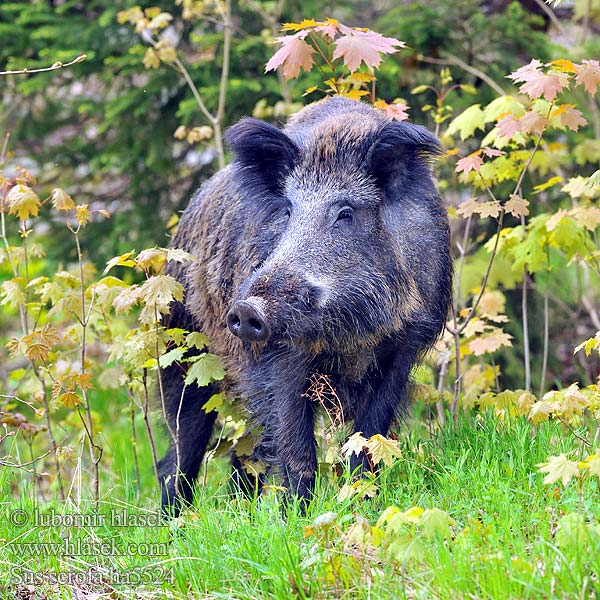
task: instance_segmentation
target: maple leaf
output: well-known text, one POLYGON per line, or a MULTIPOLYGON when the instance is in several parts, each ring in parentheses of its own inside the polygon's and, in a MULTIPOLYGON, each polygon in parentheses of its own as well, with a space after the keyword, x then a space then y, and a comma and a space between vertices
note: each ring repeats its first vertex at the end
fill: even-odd
POLYGON ((520 394, 517 400, 517 408, 518 414, 522 416, 526 415, 530 412, 534 405, 536 401, 536 397, 532 393, 528 392, 523 392, 525 393, 520 394))
POLYGON ((32 216, 37 216, 41 204, 39 198, 32 188, 21 184, 17 184, 11 188, 6 197, 6 201, 9 208, 9 213, 17 215, 20 220, 24 220, 32 216))
POLYGON ((530 410, 528 414, 528 418, 532 421, 533 424, 537 424, 543 421, 547 421, 552 413, 554 409, 552 404, 544 400, 539 401, 534 403, 530 410))
POLYGON ((472 170, 476 172, 479 171, 483 163, 483 160, 479 154, 479 150, 458 161, 456 166, 455 171, 459 173, 461 172, 468 173, 472 170))
POLYGON ((551 232, 556 229, 556 228, 563 219, 568 216, 568 211, 564 209, 560 209, 554 213, 550 218, 548 218, 545 225, 548 232, 551 232))
POLYGON ((193 358, 195 359, 188 371, 185 380, 185 385, 189 385, 195 383, 200 387, 206 386, 213 381, 221 380, 226 376, 220 359, 217 355, 206 353, 193 358))
POLYGON ((375 434, 367 440, 366 445, 372 460, 375 465, 383 461, 386 466, 391 466, 394 461, 394 457, 401 457, 401 452, 398 446, 398 441, 389 439, 379 434, 375 434))
POLYGON ((479 211, 480 215, 484 218, 489 217, 496 218, 500 215, 501 207, 498 202, 494 201, 490 201, 488 202, 480 203, 479 207, 479 211))
POLYGON ((590 455, 585 459, 586 467, 590 473, 595 475, 600 478, 600 450, 596 448, 596 452, 594 454, 590 455))
POLYGON ((552 116, 559 116, 560 122, 563 126, 567 127, 573 131, 577 131, 579 127, 587 124, 587 120, 582 115, 581 111, 577 110, 573 104, 567 104, 559 106, 552 116))
POLYGON ((174 300, 179 301, 183 300, 183 285, 169 275, 157 275, 149 278, 142 284, 139 290, 141 297, 145 303, 150 305, 167 306, 174 300))
POLYGON ((315 28, 315 31, 322 34, 328 36, 332 40, 334 39, 337 33, 338 26, 338 22, 336 19, 328 18, 325 21, 319 22, 315 28))
POLYGON ((512 114, 510 114, 503 117, 497 122, 497 126, 500 136, 509 139, 513 137, 516 133, 521 132, 521 124, 520 120, 516 119, 512 114))
POLYGON ((286 79, 291 79, 297 77, 302 69, 309 72, 313 64, 313 58, 314 50, 303 38, 309 33, 305 30, 291 36, 287 36, 279 37, 275 40, 283 45, 281 47, 268 62, 265 68, 265 72, 277 69, 279 66, 283 65, 283 74, 286 79))
POLYGON ((467 218, 475 214, 481 214, 481 203, 476 199, 470 199, 465 201, 458 207, 457 212, 465 218, 467 218))
POLYGON ((160 59, 156 51, 152 48, 148 48, 142 61, 146 69, 157 69, 160 65, 160 59))
POLYGON ((384 111, 387 116, 398 121, 403 121, 408 119, 408 115, 406 111, 408 110, 408 106, 402 102, 394 103, 390 104, 381 100, 379 100, 374 103, 375 107, 380 109, 384 111))
POLYGON ((537 59, 532 59, 530 63, 518 69, 506 77, 511 79, 516 82, 525 82, 530 80, 536 74, 540 72, 539 69, 545 65, 537 59))
POLYGON ((506 154, 504 151, 488 147, 482 147, 481 150, 485 156, 490 157, 498 157, 506 154))
POLYGON ((502 292, 498 290, 486 290, 480 299, 479 306, 481 312, 484 316, 489 317, 500 315, 504 313, 505 309, 506 298, 502 292))
MULTIPOLYGON (((458 132, 459 132, 461 141, 473 135, 476 129, 484 130, 485 128, 484 113, 478 104, 474 104, 465 110, 450 123, 446 133, 451 136, 458 132)), ((411 92, 416 93, 417 88, 416 88, 411 92)))
POLYGON ((199 332, 190 332, 186 337, 185 341, 187 346, 196 348, 199 350, 201 350, 208 346, 209 341, 208 337, 204 334, 199 332))
POLYGON ((362 436, 360 432, 355 432, 346 442, 341 449, 341 453, 346 459, 353 454, 359 455, 363 450, 367 443, 367 439, 362 436))
POLYGON ((575 73, 576 69, 575 64, 571 61, 567 59, 557 59, 550 63, 555 70, 561 71, 569 73, 575 73))
POLYGON ((576 77, 575 77, 577 85, 583 85, 587 92, 594 95, 600 83, 600 62, 597 60, 582 60, 582 64, 575 64, 576 77))
POLYGON ((480 356, 486 353, 490 353, 494 352, 503 346, 511 346, 512 344, 511 340, 513 336, 499 330, 497 330, 484 336, 482 336, 470 342, 468 346, 475 356, 480 356))
POLYGON ((318 23, 313 19, 305 19, 299 23, 284 23, 281 29, 283 31, 298 31, 309 28, 315 27, 318 23))
POLYGON ((560 413, 568 419, 570 419, 576 415, 581 415, 584 410, 589 407, 589 401, 581 392, 577 384, 576 383, 569 386, 565 392, 559 404, 560 413))
POLYGON ((140 289, 134 285, 122 291, 112 302, 112 306, 117 314, 125 312, 125 313, 129 312, 134 305, 140 300, 140 289))
POLYGON ((59 211, 68 211, 75 208, 75 205, 70 195, 60 188, 54 188, 51 193, 49 197, 51 201, 54 208, 59 211))
POLYGON ((523 82, 519 89, 523 93, 527 94, 532 100, 543 96, 547 101, 552 102, 560 91, 569 85, 566 73, 562 72, 556 72, 544 73, 541 69, 545 64, 534 58, 529 64, 522 67, 508 76, 511 79, 516 82, 523 82))
POLYGON ((160 367, 165 368, 171 365, 175 362, 179 362, 187 352, 188 348, 183 346, 184 347, 177 347, 159 357, 159 363, 160 367))
POLYGON ((156 273, 160 272, 166 260, 166 251, 159 248, 151 248, 142 251, 136 256, 135 261, 142 269, 146 270, 153 269, 156 273))
POLYGON ((167 251, 167 261, 169 262, 173 261, 181 263, 192 262, 198 257, 185 251, 181 249, 175 248, 168 248, 167 251))
POLYGON ((561 191, 567 192, 572 198, 587 197, 594 197, 597 193, 593 186, 591 186, 588 178, 581 176, 578 176, 569 178, 568 183, 561 188, 561 191))
POLYGON ((521 128, 521 132, 526 133, 535 133, 539 135, 543 133, 547 123, 547 120, 545 116, 541 115, 536 111, 532 110, 525 113, 520 120, 521 128))
POLYGON ((594 231, 600 223, 600 208, 595 206, 578 206, 571 210, 570 213, 577 223, 577 224, 586 228, 590 231, 594 231))
POLYGON ((553 456, 549 457, 548 462, 537 464, 539 472, 547 474, 543 481, 544 484, 552 484, 560 480, 565 487, 568 484, 572 477, 576 477, 579 473, 578 465, 577 462, 569 460, 565 454, 561 454, 558 456, 553 456))
POLYGON ((443 537, 451 537, 451 526, 456 524, 456 522, 446 511, 433 507, 435 508, 425 510, 422 514, 419 522, 423 529, 424 535, 427 537, 433 537, 440 534, 443 537))
POLYGON ((78 224, 83 227, 89 222, 91 215, 88 204, 84 203, 75 207, 76 212, 76 216, 78 224))
POLYGON ((554 176, 547 181, 541 184, 534 186, 534 189, 536 193, 540 192, 553 186, 563 181, 563 178, 560 176, 554 176))
POLYGON ((529 214, 529 201, 521 197, 517 194, 512 194, 509 199, 504 206, 505 210, 511 214, 516 217, 525 216, 529 214))
POLYGON ((353 29, 340 25, 340 28, 345 35, 339 38, 335 43, 334 59, 342 58, 346 66, 352 71, 356 71, 363 61, 367 66, 378 67, 381 61, 381 53, 386 54, 395 53, 397 50, 406 46, 406 44, 394 38, 385 37, 379 33, 368 30, 364 31, 353 29))

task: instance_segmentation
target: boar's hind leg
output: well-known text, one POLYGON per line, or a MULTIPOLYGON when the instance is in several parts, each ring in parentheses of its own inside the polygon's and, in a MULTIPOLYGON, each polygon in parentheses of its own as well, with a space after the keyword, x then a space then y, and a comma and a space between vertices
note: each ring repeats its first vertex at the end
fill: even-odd
MULTIPOLYGON (((376 434, 387 435, 394 416, 405 408, 406 402, 406 388, 411 369, 415 359, 413 353, 407 353, 400 350, 396 355, 384 375, 379 386, 357 413, 354 425, 355 431, 362 432, 362 436, 367 439, 376 434)), ((352 473, 358 467, 372 469, 365 455, 356 456, 354 453, 351 458, 350 465, 352 473)))

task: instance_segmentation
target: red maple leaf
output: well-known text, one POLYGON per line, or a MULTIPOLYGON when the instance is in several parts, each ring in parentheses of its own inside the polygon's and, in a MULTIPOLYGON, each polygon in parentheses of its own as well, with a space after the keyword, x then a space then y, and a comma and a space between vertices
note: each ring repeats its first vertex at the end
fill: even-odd
POLYGON ((590 94, 595 94, 597 88, 600 84, 600 64, 598 60, 582 60, 582 64, 575 64, 576 76, 576 83, 583 86, 590 94))
POLYGON ((309 32, 305 30, 297 33, 291 36, 285 36, 279 37, 275 40, 283 45, 281 47, 268 62, 265 68, 265 72, 277 69, 281 65, 283 65, 283 74, 286 79, 296 78, 302 69, 308 71, 312 68, 314 49, 303 40, 309 32))
POLYGON ((466 157, 459 160, 456 167, 455 171, 459 173, 461 172, 468 173, 472 170, 478 172, 484 162, 478 152, 477 153, 473 153, 466 157))
POLYGON ((368 30, 367 31, 346 27, 340 23, 339 28, 344 35, 337 40, 335 44, 334 59, 343 58, 344 63, 352 72, 356 71, 363 61, 367 66, 378 67, 381 61, 381 57, 380 53, 387 54, 395 53, 399 49, 405 47, 406 44, 394 38, 385 37, 378 33, 368 30))

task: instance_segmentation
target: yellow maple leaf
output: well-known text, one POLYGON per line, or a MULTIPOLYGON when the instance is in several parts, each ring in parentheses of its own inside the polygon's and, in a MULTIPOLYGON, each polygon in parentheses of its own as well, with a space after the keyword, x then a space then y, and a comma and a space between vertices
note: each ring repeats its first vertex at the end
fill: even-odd
POLYGON ((19 219, 24 220, 32 216, 37 216, 39 211, 39 207, 41 203, 37 195, 32 188, 23 184, 17 184, 11 188, 6 198, 9 209, 9 213, 17 215, 19 219))
POLYGON ((379 434, 375 434, 368 439, 366 445, 372 460, 375 465, 382 461, 387 466, 392 466, 395 457, 401 457, 401 452, 398 446, 398 441, 389 439, 379 434))
POLYGON ((544 484, 552 484, 560 480, 565 487, 572 478, 578 476, 580 472, 576 461, 571 461, 565 454, 561 454, 558 456, 553 456, 549 457, 548 461, 537 465, 539 472, 547 474, 543 481, 544 484))

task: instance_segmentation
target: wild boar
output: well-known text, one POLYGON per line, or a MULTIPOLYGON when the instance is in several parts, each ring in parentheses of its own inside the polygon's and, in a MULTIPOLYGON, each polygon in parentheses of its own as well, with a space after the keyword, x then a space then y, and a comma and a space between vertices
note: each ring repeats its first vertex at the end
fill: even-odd
MULTIPOLYGON (((223 388, 241 401, 263 432, 256 453, 277 467, 289 491, 303 499, 310 498, 317 466, 314 427, 315 405, 305 393, 311 373, 326 374, 340 399, 345 419, 367 438, 377 433, 386 435, 394 416, 406 408, 406 389, 411 369, 442 332, 450 300, 452 277, 447 216, 432 176, 432 158, 441 151, 435 136, 419 125, 391 121, 384 113, 361 102, 335 97, 310 105, 291 118, 283 131, 258 119, 245 118, 228 130, 227 141, 233 153, 233 162, 203 184, 183 214, 173 244, 197 256, 196 262, 171 267, 171 273, 185 286, 185 300, 173 308, 169 326, 205 332, 210 341, 210 351, 222 357, 228 375, 222 383, 183 389, 181 367, 173 366, 163 371, 167 412, 173 425, 179 415, 179 485, 176 493, 177 454, 173 447, 161 463, 163 508, 174 513, 192 496, 192 488, 213 429, 215 414, 201 409, 211 395, 223 388)), ((368 461, 361 456, 352 466, 368 461)))

